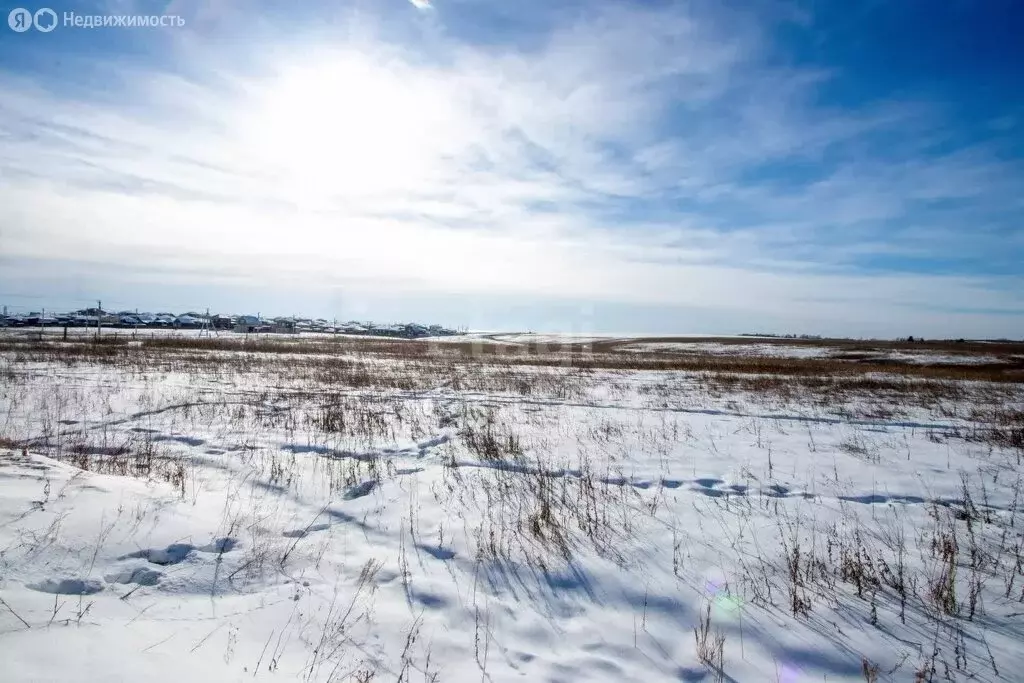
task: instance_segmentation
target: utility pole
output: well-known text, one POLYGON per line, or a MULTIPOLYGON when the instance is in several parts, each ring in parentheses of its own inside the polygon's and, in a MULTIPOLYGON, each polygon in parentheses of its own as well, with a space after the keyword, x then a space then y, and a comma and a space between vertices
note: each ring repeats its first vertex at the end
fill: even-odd
POLYGON ((98 343, 101 335, 102 307, 102 302, 98 298, 97 303, 97 330, 96 337, 98 343))
POLYGON ((42 340, 44 332, 45 314, 45 306, 42 310, 39 322, 40 324, 40 340, 42 340))

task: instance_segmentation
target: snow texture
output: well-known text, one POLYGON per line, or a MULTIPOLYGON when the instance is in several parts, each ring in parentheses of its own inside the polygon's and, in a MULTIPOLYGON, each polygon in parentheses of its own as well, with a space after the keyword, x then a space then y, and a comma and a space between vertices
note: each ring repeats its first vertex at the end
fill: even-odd
POLYGON ((323 405, 301 387, 269 387, 247 374, 129 370, 97 365, 38 363, 0 387, 8 449, 0 449, 0 647, 4 681, 102 681, 371 680, 506 681, 864 681, 864 666, 878 666, 880 680, 909 681, 931 662, 943 680, 1012 681, 1024 670, 1020 565, 1020 452, 966 438, 972 398, 943 410, 908 407, 898 417, 855 417, 814 403, 764 403, 741 394, 713 395, 686 373, 595 372, 578 392, 536 390, 532 395, 480 390, 342 390, 362 402, 332 432, 322 428, 323 405), (159 455, 148 476, 120 476, 95 465, 84 471, 60 444, 87 443, 96 457, 127 458, 119 446, 159 455), (927 597, 944 588, 941 543, 956 530, 956 619, 927 597), (706 613, 724 641, 722 665, 702 660, 694 633, 706 613), (854 580, 866 557, 883 583, 854 580), (917 583, 903 606, 893 585, 904 578, 917 583), (968 547, 987 558, 976 573, 968 547))

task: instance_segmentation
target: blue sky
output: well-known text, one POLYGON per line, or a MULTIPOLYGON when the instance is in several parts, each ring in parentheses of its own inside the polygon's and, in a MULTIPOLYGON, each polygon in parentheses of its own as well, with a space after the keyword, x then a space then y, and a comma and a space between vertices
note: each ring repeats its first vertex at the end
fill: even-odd
POLYGON ((49 3, 59 13, 181 15, 185 27, 84 29, 61 25, 51 33, 0 31, 0 301, 14 310, 81 307, 98 298, 114 308, 205 309, 383 319, 415 319, 480 328, 655 333, 809 332, 857 336, 1024 337, 1024 6, 1014 0, 923 2, 497 2, 482 0, 375 0, 303 3, 301 9, 265 2, 111 0, 104 3, 49 3))

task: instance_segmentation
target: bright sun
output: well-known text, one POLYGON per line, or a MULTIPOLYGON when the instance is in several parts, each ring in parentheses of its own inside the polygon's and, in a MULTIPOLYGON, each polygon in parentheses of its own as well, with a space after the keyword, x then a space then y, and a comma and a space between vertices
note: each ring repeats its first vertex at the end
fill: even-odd
POLYGON ((446 144, 455 138, 453 107, 440 81, 401 65, 389 68, 377 65, 354 53, 314 64, 289 68, 270 81, 257 99, 255 111, 243 113, 245 143, 267 170, 308 195, 374 196, 391 192, 432 174, 444 156, 446 144))

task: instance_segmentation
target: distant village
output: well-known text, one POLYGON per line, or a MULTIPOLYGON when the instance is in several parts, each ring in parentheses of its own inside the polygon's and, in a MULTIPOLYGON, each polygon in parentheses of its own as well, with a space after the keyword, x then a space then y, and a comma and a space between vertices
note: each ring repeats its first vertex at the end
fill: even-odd
POLYGON ((211 315, 195 312, 177 314, 165 312, 157 313, 140 313, 136 311, 109 312, 95 307, 61 314, 38 312, 8 315, 6 309, 0 316, 0 327, 60 327, 186 330, 232 331, 242 333, 276 333, 287 334, 310 333, 328 333, 409 338, 456 335, 460 332, 438 325, 425 325, 417 323, 380 324, 363 321, 340 322, 317 318, 283 317, 265 318, 258 315, 211 315))

